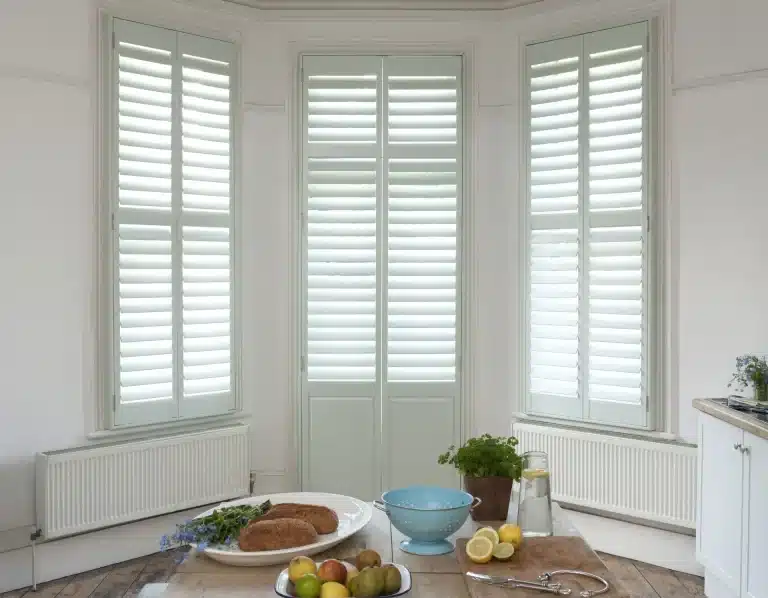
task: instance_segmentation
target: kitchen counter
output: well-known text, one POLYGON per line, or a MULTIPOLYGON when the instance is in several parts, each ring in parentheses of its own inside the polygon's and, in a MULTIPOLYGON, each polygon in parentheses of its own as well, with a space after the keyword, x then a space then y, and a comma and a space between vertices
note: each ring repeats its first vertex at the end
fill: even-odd
MULTIPOLYGON (((314 556, 315 560, 334 558, 345 560, 353 559, 361 549, 370 548, 379 552, 384 561, 393 561, 404 565, 411 570, 413 586, 408 598, 469 598, 468 590, 454 553, 437 556, 417 556, 402 552, 398 545, 403 536, 391 526, 386 515, 374 508, 372 520, 362 531, 323 554, 314 556)), ((288 565, 257 567, 236 567, 220 564, 193 550, 185 562, 179 566, 176 574, 166 583, 149 583, 142 590, 138 598, 211 598, 217 596, 232 598, 271 598, 275 596, 274 585, 277 574, 288 565)), ((568 536, 580 535, 557 504, 553 504, 553 519, 555 535, 568 536)), ((452 538, 469 537, 482 525, 469 519, 452 538)))
POLYGON ((711 399, 695 399, 693 402, 693 407, 698 410, 709 415, 739 428, 761 438, 768 440, 768 421, 760 420, 753 414, 732 409, 721 403, 711 399))

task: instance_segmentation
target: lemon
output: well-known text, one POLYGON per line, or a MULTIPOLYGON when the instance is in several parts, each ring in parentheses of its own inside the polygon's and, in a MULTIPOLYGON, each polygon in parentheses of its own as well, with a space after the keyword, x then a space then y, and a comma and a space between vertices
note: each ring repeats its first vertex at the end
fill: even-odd
POLYGON ((348 598, 350 594, 349 590, 343 585, 337 582, 330 581, 332 582, 327 582, 322 585, 320 593, 320 598, 348 598))
POLYGON ((522 472, 522 477, 528 480, 532 480, 543 477, 549 477, 549 472, 544 469, 527 469, 522 472))
POLYGON ((496 559, 504 561, 510 559, 514 555, 515 551, 515 547, 512 543, 501 542, 495 547, 494 547, 492 555, 496 559))
POLYGON ((473 538, 481 537, 485 537, 491 542, 494 547, 499 543, 499 536, 495 529, 491 527, 483 527, 475 532, 473 538))
POLYGON ((466 546, 466 554, 474 563, 486 563, 490 561, 493 555, 494 545, 488 537, 482 536, 475 536, 469 540, 466 546))
POLYGON ((498 529, 499 542, 513 544, 517 549, 522 542, 522 532, 519 526, 511 524, 504 524, 498 529))

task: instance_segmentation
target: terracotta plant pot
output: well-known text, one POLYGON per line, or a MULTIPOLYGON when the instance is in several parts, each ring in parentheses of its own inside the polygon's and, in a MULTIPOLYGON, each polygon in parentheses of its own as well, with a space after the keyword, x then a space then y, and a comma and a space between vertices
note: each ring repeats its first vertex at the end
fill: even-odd
POLYGON ((467 492, 480 499, 482 503, 470 511, 472 519, 476 521, 505 521, 507 517, 513 484, 513 479, 495 476, 491 477, 474 477, 464 476, 464 487, 467 492))

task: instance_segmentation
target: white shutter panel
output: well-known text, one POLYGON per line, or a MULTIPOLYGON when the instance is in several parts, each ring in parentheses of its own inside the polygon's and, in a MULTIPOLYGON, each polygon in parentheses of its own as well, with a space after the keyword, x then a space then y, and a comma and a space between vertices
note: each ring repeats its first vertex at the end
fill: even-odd
POLYGON ((305 288, 305 345, 302 386, 303 490, 343 493, 369 501, 380 495, 378 447, 380 440, 380 391, 376 383, 379 370, 378 325, 378 218, 381 168, 380 149, 380 57, 311 56, 302 58, 303 116, 303 204, 305 288), (345 475, 338 476, 338 463, 346 463, 345 475), (344 442, 339 442, 339 433, 343 430, 344 442))
POLYGON ((385 145, 387 209, 386 217, 387 235, 386 257, 387 333, 386 369, 388 382, 456 382, 457 267, 458 211, 461 186, 461 149, 458 118, 460 113, 460 59, 452 57, 429 58, 389 58, 385 60, 387 132, 385 145))
POLYGON ((114 140, 117 152, 113 220, 115 263, 115 307, 117 311, 115 331, 115 423, 126 425, 168 420, 176 416, 173 317, 172 247, 173 242, 172 185, 172 132, 173 88, 172 73, 176 41, 175 34, 167 30, 116 20, 114 24, 113 77, 114 140))
POLYGON ((530 46, 527 50, 527 68, 529 103, 529 284, 529 408, 532 412, 561 417, 581 418, 582 410, 579 389, 579 323, 580 221, 581 217, 580 194, 579 114, 581 38, 569 38, 530 46))
POLYGON ((232 250, 233 246, 232 167, 233 80, 236 74, 234 46, 230 43, 179 33, 179 55, 181 71, 181 265, 182 307, 181 322, 183 374, 180 414, 186 418, 213 415, 236 409, 233 382, 232 274, 233 270, 232 250))
POLYGON ((376 377, 377 269, 377 185, 379 165, 379 149, 377 127, 379 77, 377 59, 312 57, 304 59, 303 66, 306 104, 305 155, 305 172, 307 255, 307 379, 313 381, 374 381, 376 377))
POLYGON ((647 122, 647 23, 641 23, 529 46, 527 50, 530 136, 529 157, 529 321, 529 411, 551 416, 638 427, 647 426, 647 403, 645 386, 647 254, 646 148, 647 122))
POLYGON ((233 45, 130 22, 115 19, 112 70, 112 139, 116 150, 113 165, 113 227, 115 322, 115 425, 134 425, 222 413, 234 407, 234 396, 230 391, 230 255, 229 84, 218 78, 219 102, 214 106, 216 118, 209 118, 204 107, 191 114, 185 104, 195 100, 196 90, 186 90, 187 80, 194 76, 198 86, 207 71, 221 72, 224 64, 217 61, 224 52, 231 64, 233 45), (190 409, 181 399, 182 395, 199 398, 190 409), (205 65, 197 71, 187 69, 190 59, 205 65), (225 141, 218 144, 211 143, 212 134, 225 141), (215 278, 216 289, 203 288, 215 278))
POLYGON ((461 57, 386 57, 383 64, 385 80, 384 105, 385 126, 383 152, 385 167, 382 218, 382 291, 385 302, 385 319, 381 331, 384 343, 382 375, 383 449, 383 487, 402 487, 414 484, 458 486, 458 477, 451 471, 436 464, 435 455, 459 440, 460 405, 457 362, 459 298, 458 244, 462 184, 461 57))
POLYGON ((641 23, 585 35, 584 45, 585 67, 587 71, 589 123, 587 210, 588 252, 588 351, 587 378, 588 418, 592 420, 622 425, 645 426, 647 421, 646 370, 647 204, 646 139, 648 132, 647 53, 648 23, 641 23))

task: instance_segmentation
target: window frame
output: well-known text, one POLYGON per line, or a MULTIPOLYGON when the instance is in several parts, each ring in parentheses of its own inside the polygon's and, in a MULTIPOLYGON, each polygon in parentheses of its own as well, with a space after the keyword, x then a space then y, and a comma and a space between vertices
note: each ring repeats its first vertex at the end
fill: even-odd
POLYGON ((96 386, 95 416, 88 439, 99 440, 117 435, 149 435, 169 429, 179 430, 216 425, 241 418, 243 409, 241 386, 241 331, 239 326, 241 305, 240 244, 241 225, 239 221, 241 177, 240 156, 242 121, 242 46, 238 35, 222 36, 220 31, 202 31, 197 27, 165 22, 157 22, 140 11, 102 10, 99 14, 99 40, 97 60, 97 79, 94 98, 98 108, 95 169, 96 175, 96 211, 98 215, 98 240, 96 274, 98 303, 96 329, 96 386), (121 423, 117 416, 118 398, 115 385, 119 376, 119 360, 116 347, 119 312, 115 290, 115 254, 116 250, 113 225, 116 206, 117 150, 116 140, 117 130, 116 112, 117 98, 114 57, 115 24, 117 20, 130 21, 142 26, 166 29, 178 35, 209 39, 214 43, 232 44, 230 92, 231 125, 230 142, 230 312, 230 378, 234 409, 215 414, 181 416, 180 397, 174 397, 174 402, 178 407, 176 417, 162 420, 152 419, 121 423))
MULTIPOLYGON (((518 386, 520 393, 513 418, 608 432, 649 434, 668 436, 674 422, 670 421, 669 362, 671 355, 664 342, 669 336, 668 323, 671 309, 664 285, 670 273, 664 258, 669 255, 668 211, 669 175, 665 162, 667 140, 664 117, 667 100, 669 61, 664 49, 668 47, 665 36, 667 16, 659 5, 649 11, 633 11, 621 18, 604 21, 593 19, 591 23, 555 28, 548 27, 519 38, 519 80, 521 99, 519 108, 520 136, 520 200, 519 224, 520 244, 519 265, 521 276, 519 322, 520 329, 518 386), (644 210, 647 224, 645 229, 647 257, 644 263, 643 279, 647 289, 644 294, 646 314, 644 328, 646 422, 644 426, 634 426, 538 413, 532 409, 530 391, 530 221, 530 111, 527 48, 531 45, 586 35, 643 22, 648 24, 648 63, 644 83, 647 87, 648 114, 646 120, 648 131, 643 140, 647 172, 644 210)), ((580 397, 582 414, 588 399, 580 397)))

